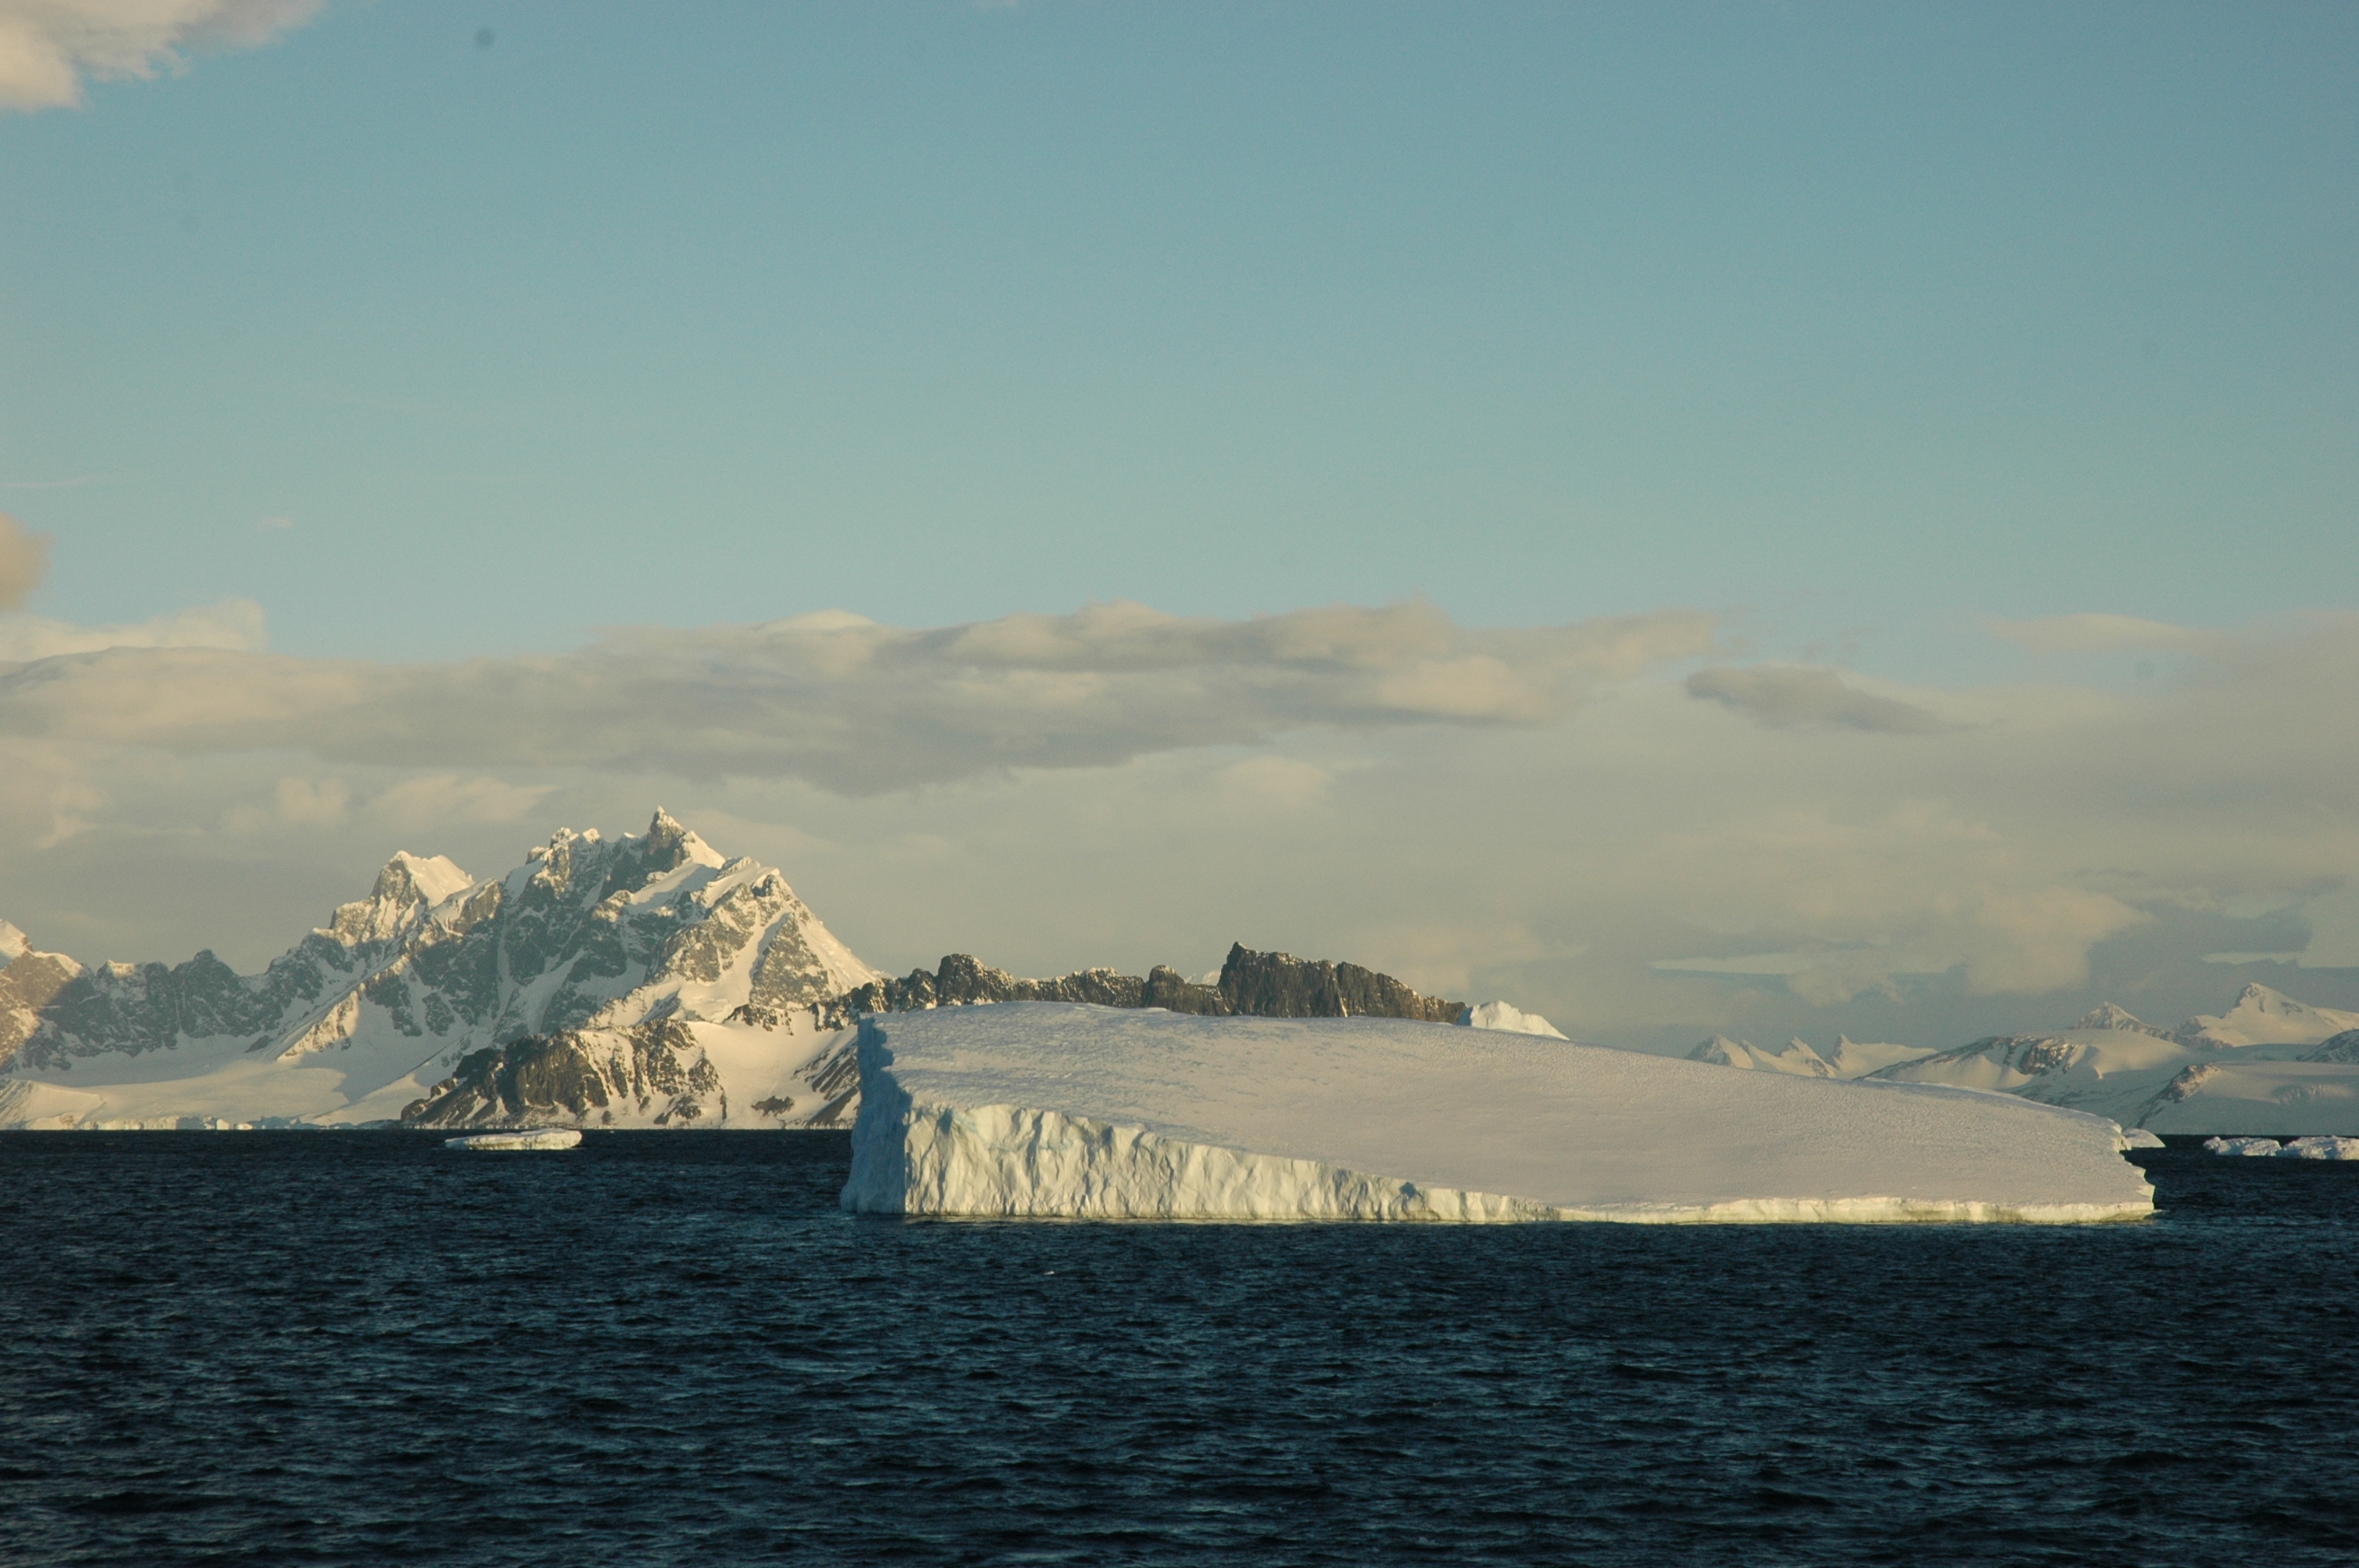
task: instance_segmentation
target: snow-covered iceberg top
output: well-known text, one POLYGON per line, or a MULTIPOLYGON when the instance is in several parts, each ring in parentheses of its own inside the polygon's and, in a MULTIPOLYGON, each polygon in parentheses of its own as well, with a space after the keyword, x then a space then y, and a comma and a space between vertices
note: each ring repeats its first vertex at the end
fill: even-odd
POLYGON ((2149 1215, 2153 1190, 2122 1155, 2123 1135, 2111 1120, 2005 1097, 1939 1087, 1762 1075, 1539 1037, 1390 1020, 1216 1018, 1049 1003, 1004 1003, 864 1019, 859 1045, 862 1098, 843 1206, 872 1213, 1008 1217, 1707 1221, 2113 1220, 2149 1215))

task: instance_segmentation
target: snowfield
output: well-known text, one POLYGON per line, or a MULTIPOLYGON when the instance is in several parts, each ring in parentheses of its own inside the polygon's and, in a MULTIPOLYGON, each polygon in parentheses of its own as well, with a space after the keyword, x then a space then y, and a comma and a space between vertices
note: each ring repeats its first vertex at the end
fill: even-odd
POLYGON ((1937 1087, 1753 1073, 1527 1035, 1388 1020, 1213 1018, 1050 1003, 1006 1003, 864 1019, 858 1044, 862 1100, 843 1207, 869 1213, 1006 1217, 1257 1219, 1613 1220, 1636 1222, 2000 1220, 2080 1222, 2138 1218, 2152 1212, 2152 1187, 2122 1156, 2125 1140, 2112 1120, 2006 1097, 1937 1087))

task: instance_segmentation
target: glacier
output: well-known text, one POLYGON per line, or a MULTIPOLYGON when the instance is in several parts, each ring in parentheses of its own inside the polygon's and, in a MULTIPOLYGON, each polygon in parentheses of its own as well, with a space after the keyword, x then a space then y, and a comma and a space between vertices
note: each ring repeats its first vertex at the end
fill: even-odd
POLYGON ((1056 1003, 1006 1002, 864 1018, 859 1026, 860 1105, 843 1207, 874 1214, 1008 1218, 1728 1221, 2112 1221, 2150 1215, 2153 1190, 2123 1155, 2123 1131, 2104 1118, 1968 1089, 1752 1073, 1530 1035, 1385 1019, 1209 1017, 1056 1003))

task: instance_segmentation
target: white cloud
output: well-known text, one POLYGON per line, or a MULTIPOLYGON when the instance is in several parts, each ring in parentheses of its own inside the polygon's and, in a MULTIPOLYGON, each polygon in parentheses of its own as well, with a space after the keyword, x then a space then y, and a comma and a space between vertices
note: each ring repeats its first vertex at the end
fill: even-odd
POLYGON ((1239 809, 1298 811, 1316 806, 1325 798, 1333 777, 1328 769, 1309 762, 1281 755, 1265 755, 1238 762, 1220 771, 1216 781, 1225 799, 1239 809))
POLYGON ((320 0, 0 0, 0 107, 28 111, 81 104, 84 78, 146 78, 186 67, 183 51, 252 48, 309 20, 320 9, 320 0))
POLYGON ((27 531, 17 520, 5 513, 0 513, 0 611, 13 611, 20 607, 48 574, 50 536, 27 531))
POLYGON ((209 649, 254 652, 268 645, 263 608, 250 600, 227 600, 217 604, 175 612, 131 625, 86 626, 19 615, 0 615, 0 665, 114 649, 209 649))

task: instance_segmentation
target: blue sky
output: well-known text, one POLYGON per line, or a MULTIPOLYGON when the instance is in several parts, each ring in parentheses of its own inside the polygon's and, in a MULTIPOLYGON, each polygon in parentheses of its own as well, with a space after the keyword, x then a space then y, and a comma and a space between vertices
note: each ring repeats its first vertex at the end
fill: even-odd
POLYGON ((60 539, 43 612, 122 622, 208 597, 257 599, 283 651, 393 657, 570 646, 596 624, 761 620, 834 606, 906 623, 944 623, 1123 597, 1215 615, 1423 594, 1464 622, 1511 625, 1680 604, 1754 610, 1777 647, 1873 627, 1867 646, 1897 672, 1946 673, 2000 654, 1968 635, 1973 618, 2102 610, 2207 625, 2359 595, 2354 524, 2358 18, 2343 7, 810 6, 340 5, 266 49, 196 59, 184 75, 93 83, 85 107, 0 121, 0 483, 88 485, 0 491, 0 505, 60 539))
POLYGON ((1375 962, 1432 989, 1504 993, 1589 1034, 1665 1046, 1712 1029, 1955 1039, 2117 1000, 2170 1021, 2256 975, 2324 1003, 2359 1004, 2359 12, 2326 5, 623 5, 185 0, 128 18, 115 0, 1 1, 0 202, 0 911, 79 957, 269 956, 402 847, 496 872, 558 824, 636 828, 660 798, 722 848, 776 860, 864 955, 897 970, 962 947, 1022 970, 1216 961, 1231 938, 1375 962))

